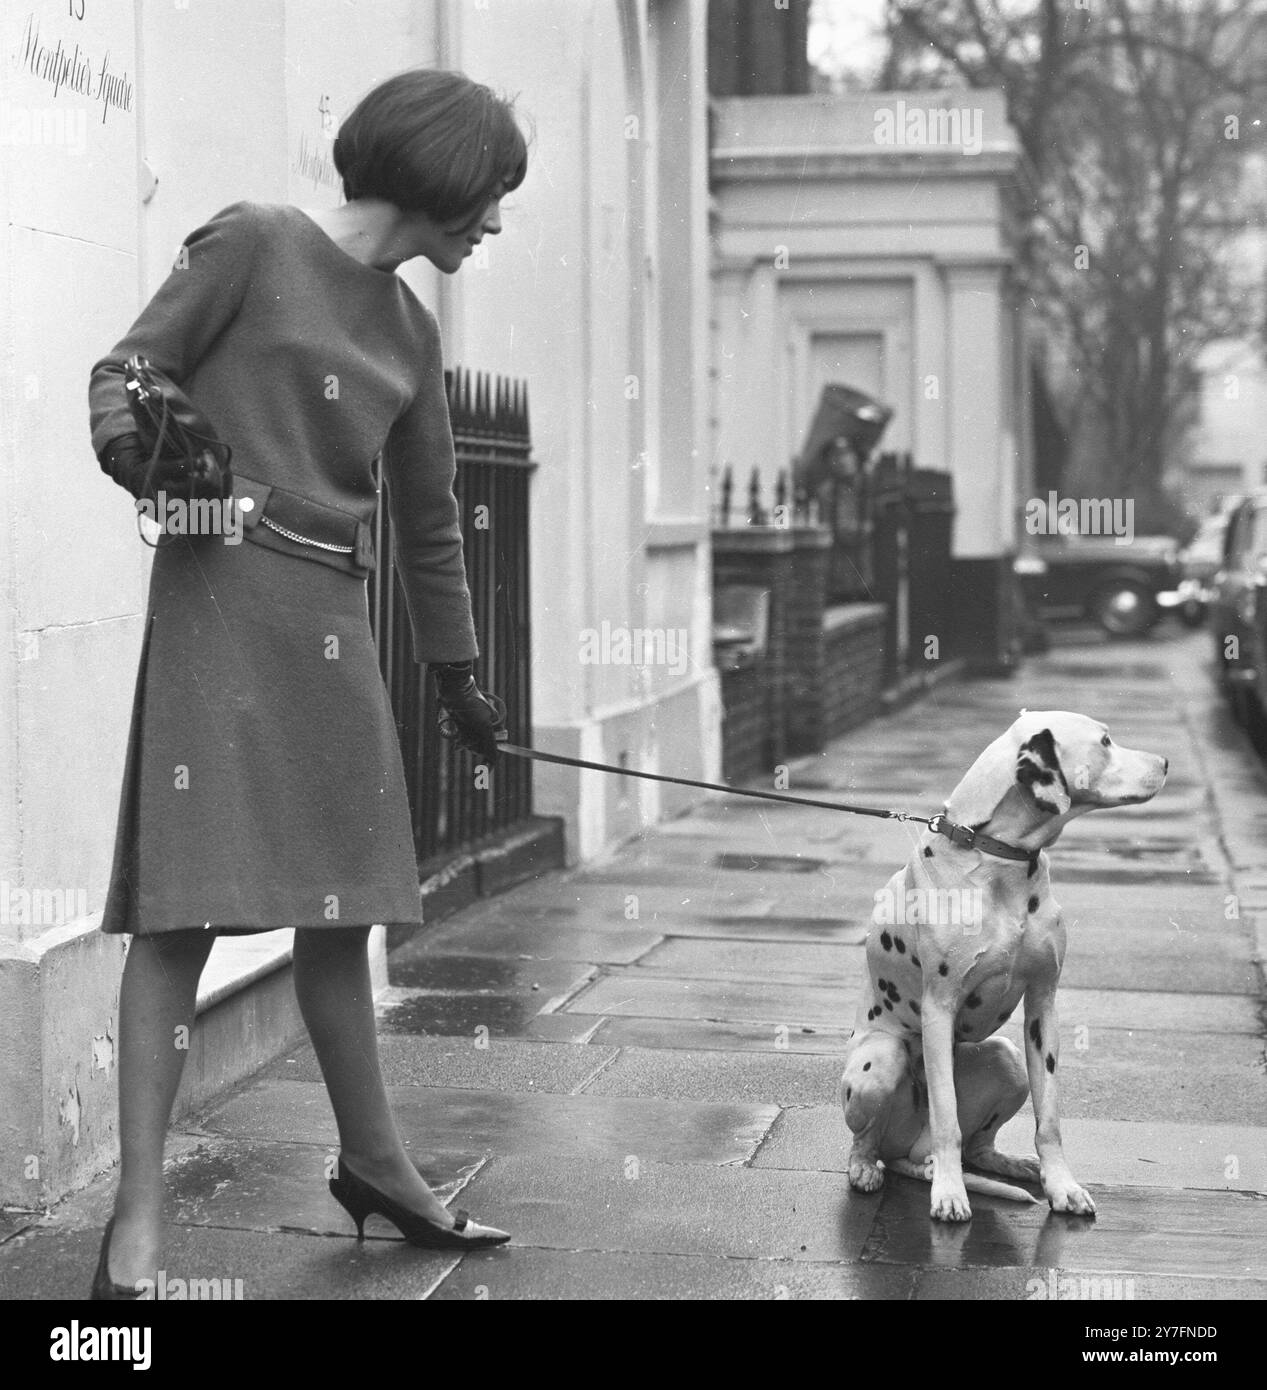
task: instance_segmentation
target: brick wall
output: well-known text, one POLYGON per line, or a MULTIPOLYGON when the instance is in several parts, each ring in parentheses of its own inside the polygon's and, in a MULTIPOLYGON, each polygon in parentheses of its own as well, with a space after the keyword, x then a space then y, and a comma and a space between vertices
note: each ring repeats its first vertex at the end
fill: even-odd
POLYGON ((830 608, 823 614, 824 662, 821 692, 820 726, 824 743, 863 723, 879 711, 884 679, 885 606, 877 604, 854 604, 830 608))
POLYGON ((775 763, 769 744, 768 694, 767 671, 760 665, 721 674, 721 696, 723 707, 723 781, 739 784, 769 772, 775 763))
POLYGON ((822 717, 822 680, 826 657, 826 636, 823 620, 831 541, 830 533, 824 529, 798 528, 793 531, 792 571, 785 609, 786 634, 785 639, 786 674, 785 691, 786 751, 790 756, 817 751, 823 746, 822 717))

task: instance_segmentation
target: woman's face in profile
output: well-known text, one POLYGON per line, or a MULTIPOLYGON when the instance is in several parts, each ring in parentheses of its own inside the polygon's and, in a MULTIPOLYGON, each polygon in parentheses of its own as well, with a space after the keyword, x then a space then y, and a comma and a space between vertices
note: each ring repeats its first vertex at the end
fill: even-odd
POLYGON ((456 273, 484 236, 498 234, 501 229, 499 204, 502 195, 498 192, 477 214, 461 223, 437 223, 424 212, 406 213, 403 225, 407 229, 416 248, 411 254, 424 256, 446 275, 456 273))

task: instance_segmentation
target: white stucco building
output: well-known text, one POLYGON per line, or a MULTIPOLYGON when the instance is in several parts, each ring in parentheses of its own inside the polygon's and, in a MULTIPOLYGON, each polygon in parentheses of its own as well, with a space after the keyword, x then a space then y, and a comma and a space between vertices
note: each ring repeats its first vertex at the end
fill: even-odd
MULTIPOLYGON (((0 883, 18 912, 0 912, 0 1199, 32 1204, 86 1179, 113 1150, 116 1003, 124 943, 95 931, 107 881, 149 564, 125 496, 99 472, 89 444, 86 393, 90 365, 119 338, 164 276, 185 234, 239 198, 326 208, 341 197, 329 152, 340 119, 373 83, 409 65, 457 68, 515 98, 533 130, 528 181, 502 205, 505 230, 452 281, 416 262, 402 272, 440 319, 448 362, 528 379, 537 468, 532 507, 534 737, 542 748, 712 779, 719 763, 716 677, 711 665, 706 455, 708 322, 707 180, 704 0, 541 0, 511 5, 478 0, 233 0, 103 5, 36 0, 3 16, 6 71, 0 192, 1 350, 0 442, 0 883), (586 661, 586 635, 604 626, 685 633, 687 660, 646 667, 586 661)), ((545 768, 537 773, 537 810, 565 817, 570 854, 587 858, 683 802, 681 793, 545 768)), ((213 1085, 233 1060, 194 1045, 186 1095, 213 1085)))

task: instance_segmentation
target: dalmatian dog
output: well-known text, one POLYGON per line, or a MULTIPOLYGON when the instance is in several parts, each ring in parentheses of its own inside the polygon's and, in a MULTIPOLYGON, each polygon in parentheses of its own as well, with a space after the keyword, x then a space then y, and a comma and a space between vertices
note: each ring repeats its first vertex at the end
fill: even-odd
POLYGON ((1036 1200, 1019 1187, 963 1171, 964 1161, 982 1173, 1040 1182, 1052 1210, 1094 1217, 1094 1202, 1070 1170, 1063 1151, 1059 1119, 1059 1037, 1055 998, 1067 943, 1059 909, 1051 893, 1046 851, 1070 820, 1096 809, 1147 802, 1163 787, 1169 762, 1160 755, 1118 747, 1101 722, 1075 712, 1025 712, 979 756, 922 836, 913 856, 877 895, 866 950, 867 974, 839 1088, 839 1099, 854 1140, 848 1168, 851 1187, 867 1193, 882 1186, 885 1168, 931 1182, 931 1217, 957 1223, 971 1217, 967 1189, 1028 1202, 1036 1200), (1038 1159, 1001 1154, 994 1146, 997 1132, 1022 1106, 1032 1093, 1038 1159), (996 1033, 1024 1000, 1024 1052, 996 1033))

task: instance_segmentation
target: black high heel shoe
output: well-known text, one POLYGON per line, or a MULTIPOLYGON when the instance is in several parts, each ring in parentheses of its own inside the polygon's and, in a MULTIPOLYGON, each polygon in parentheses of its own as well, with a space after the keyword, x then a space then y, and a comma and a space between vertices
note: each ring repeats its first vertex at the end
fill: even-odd
POLYGON ((140 1300, 144 1294, 134 1286, 115 1284, 110 1276, 108 1266, 109 1250, 114 1221, 113 1215, 106 1226, 90 1294, 90 1301, 115 1301, 140 1300))
POLYGON ((356 1222, 358 1241, 364 1238, 363 1226, 368 1216, 376 1213, 393 1222, 408 1244, 428 1249, 469 1249, 490 1247, 506 1243, 512 1238, 507 1232, 472 1221, 466 1211, 458 1210, 453 1228, 441 1227, 429 1219, 408 1210, 357 1176, 340 1157, 337 1174, 328 1180, 330 1192, 356 1222))

